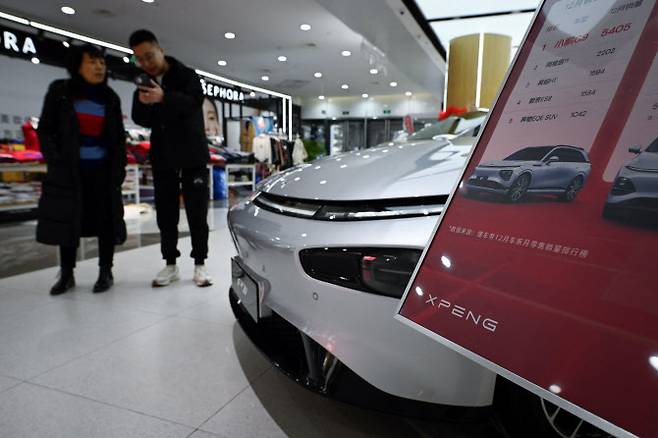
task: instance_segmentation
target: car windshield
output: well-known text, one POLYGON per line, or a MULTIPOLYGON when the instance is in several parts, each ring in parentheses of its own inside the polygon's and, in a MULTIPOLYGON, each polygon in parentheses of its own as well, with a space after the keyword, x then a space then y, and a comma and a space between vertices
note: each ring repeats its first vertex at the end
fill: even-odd
POLYGON ((541 146, 539 147, 528 147, 520 150, 508 156, 503 160, 518 161, 541 161, 545 157, 547 153, 554 149, 554 146, 541 146))
POLYGON ((434 136, 439 135, 446 134, 450 134, 454 133, 454 129, 456 126, 455 122, 459 119, 455 117, 449 117, 444 120, 426 127, 411 135, 407 139, 407 141, 412 141, 431 140, 434 136))
POLYGON ((658 138, 656 138, 646 149, 645 151, 648 152, 658 153, 658 138))

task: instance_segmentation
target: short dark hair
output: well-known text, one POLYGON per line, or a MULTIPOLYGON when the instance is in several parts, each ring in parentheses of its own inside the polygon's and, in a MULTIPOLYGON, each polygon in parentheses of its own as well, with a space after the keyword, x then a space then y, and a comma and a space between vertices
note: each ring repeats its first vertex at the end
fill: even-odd
POLYGON ((130 35, 129 42, 129 47, 134 47, 145 42, 153 43, 160 45, 155 35, 150 31, 145 29, 141 29, 134 32, 130 35))
POLYGON ((95 46, 90 44, 88 44, 81 46, 71 46, 68 61, 66 67, 71 77, 77 77, 79 74, 80 65, 82 64, 83 56, 85 53, 92 59, 100 58, 104 59, 105 57, 103 52, 95 46))

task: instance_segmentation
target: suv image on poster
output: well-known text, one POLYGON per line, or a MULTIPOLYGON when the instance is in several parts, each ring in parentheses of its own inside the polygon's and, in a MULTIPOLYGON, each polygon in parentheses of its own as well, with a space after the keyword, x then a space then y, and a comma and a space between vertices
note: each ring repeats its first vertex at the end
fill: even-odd
POLYGON ((658 138, 656 138, 644 151, 638 147, 630 148, 628 152, 635 153, 636 157, 623 166, 616 175, 613 186, 608 196, 603 212, 603 217, 611 219, 617 219, 627 222, 632 222, 658 226, 658 138))
POLYGON ((569 202, 573 201, 586 182, 591 170, 591 164, 586 152, 582 148, 566 145, 527 147, 517 151, 499 161, 491 161, 478 165, 468 179, 466 184, 469 194, 487 193, 505 196, 508 201, 515 203, 524 200, 527 194, 539 194, 556 195, 562 200, 569 202))

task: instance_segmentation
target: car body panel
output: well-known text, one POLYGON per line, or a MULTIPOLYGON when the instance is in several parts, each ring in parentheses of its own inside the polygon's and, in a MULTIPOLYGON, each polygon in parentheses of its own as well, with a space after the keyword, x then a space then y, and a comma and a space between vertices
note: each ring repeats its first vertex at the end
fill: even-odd
POLYGON ((437 220, 436 216, 403 219, 351 222, 324 222, 286 216, 261 209, 251 202, 244 202, 230 210, 229 225, 238 249, 241 264, 246 265, 262 287, 261 305, 268 307, 316 341, 369 383, 381 390, 400 397, 427 402, 470 407, 488 406, 492 403, 496 375, 446 347, 438 345, 395 320, 393 316, 399 300, 346 288, 313 279, 304 272, 299 259, 299 251, 307 248, 377 246, 424 249, 437 220))
POLYGON ((302 165, 267 179, 259 187, 262 191, 276 195, 300 199, 335 201, 348 201, 393 199, 442 195, 449 193, 453 185, 460 176, 471 147, 453 145, 446 140, 439 140, 380 147, 328 157, 310 164, 302 165))

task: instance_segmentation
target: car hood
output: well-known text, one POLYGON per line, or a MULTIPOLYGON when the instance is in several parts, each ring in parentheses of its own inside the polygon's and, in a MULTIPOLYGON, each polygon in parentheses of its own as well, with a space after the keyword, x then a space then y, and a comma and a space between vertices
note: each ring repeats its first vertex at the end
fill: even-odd
POLYGON ((487 167, 504 168, 508 168, 524 166, 535 166, 544 164, 540 161, 524 161, 502 160, 492 161, 480 164, 478 167, 487 167))
POLYGON ((643 152, 636 157, 627 164, 629 166, 645 170, 658 170, 658 153, 650 152, 643 152))
POLYGON ((271 194, 301 199, 343 201, 374 200, 444 195, 449 194, 461 173, 471 148, 470 146, 455 146, 444 140, 428 141, 380 147, 323 158, 291 169, 267 179, 259 186, 260 190, 271 194))

